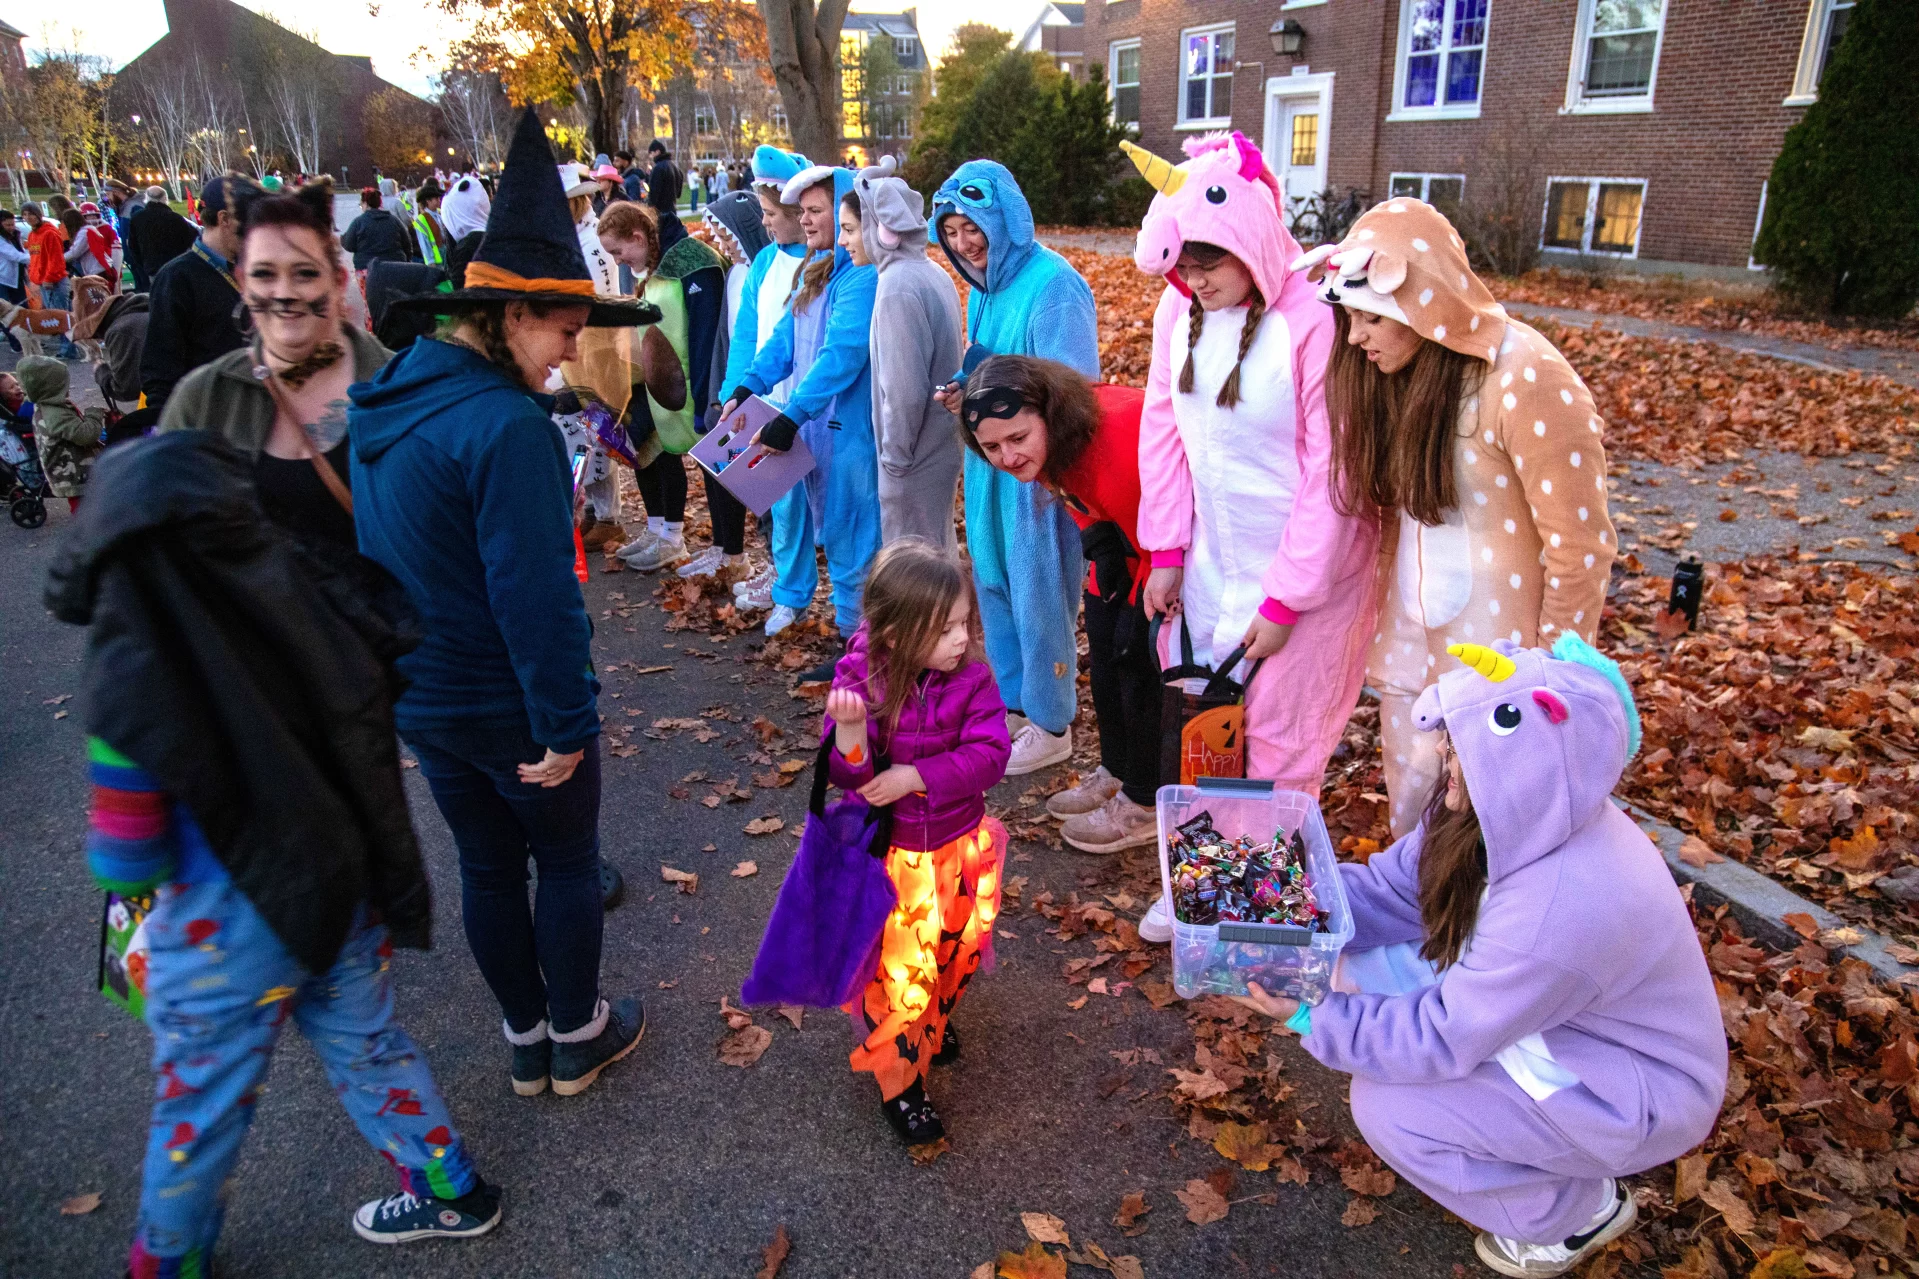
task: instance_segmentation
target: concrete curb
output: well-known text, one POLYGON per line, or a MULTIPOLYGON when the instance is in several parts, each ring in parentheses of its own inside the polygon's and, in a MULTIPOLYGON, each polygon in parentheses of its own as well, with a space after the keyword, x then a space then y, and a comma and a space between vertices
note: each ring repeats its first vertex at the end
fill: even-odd
POLYGON ((1694 898, 1710 905, 1727 904, 1748 934, 1780 950, 1793 950, 1805 939, 1783 921, 1788 914, 1803 913, 1813 918, 1821 933, 1846 928, 1860 935, 1861 941, 1833 948, 1868 964, 1883 981, 1919 985, 1919 966, 1906 966, 1890 956, 1887 937, 1871 929, 1843 920, 1826 909, 1794 893, 1776 881, 1731 858, 1698 868, 1683 861, 1678 854, 1685 835, 1634 805, 1617 799, 1613 800, 1646 831, 1660 849, 1677 883, 1694 885, 1694 898))

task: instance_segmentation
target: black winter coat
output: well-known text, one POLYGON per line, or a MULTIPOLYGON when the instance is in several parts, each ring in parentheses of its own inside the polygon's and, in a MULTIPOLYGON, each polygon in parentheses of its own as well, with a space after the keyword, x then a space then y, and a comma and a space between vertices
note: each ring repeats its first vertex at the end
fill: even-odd
POLYGON ((413 256, 411 233, 394 214, 383 208, 365 210, 351 222, 341 240, 342 247, 352 254, 354 269, 366 270, 376 261, 405 262, 413 256))
POLYGON ((129 217, 126 239, 126 257, 135 275, 136 287, 143 292, 150 289, 152 280, 162 266, 190 248, 199 234, 192 223, 162 202, 145 202, 129 217))
POLYGON ((191 812, 233 880, 302 965, 315 974, 330 969, 363 901, 376 910, 399 945, 425 949, 429 942, 430 894, 403 791, 392 707, 401 687, 394 661, 418 642, 418 625, 397 582, 368 559, 302 545, 265 516, 256 497, 251 459, 210 432, 178 430, 115 447, 97 462, 85 501, 50 570, 45 603, 61 620, 90 627, 80 692, 85 729, 134 760, 191 812))
POLYGON ((140 367, 140 381, 149 407, 161 409, 175 387, 190 371, 245 344, 235 316, 241 298, 234 282, 197 253, 180 254, 157 272, 149 298, 149 324, 140 367))

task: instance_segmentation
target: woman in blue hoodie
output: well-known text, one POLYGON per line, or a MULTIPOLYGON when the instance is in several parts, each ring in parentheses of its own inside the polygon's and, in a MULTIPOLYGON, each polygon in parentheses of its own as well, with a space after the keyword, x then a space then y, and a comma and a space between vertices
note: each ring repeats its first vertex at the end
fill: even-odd
MULTIPOLYGON (((796 438, 804 438, 817 463, 813 473, 773 505, 774 557, 778 575, 772 594, 775 607, 763 628, 769 636, 790 625, 812 600, 818 582, 814 550, 816 533, 824 546, 837 625, 842 636, 851 636, 861 621, 861 595, 868 568, 880 545, 876 449, 871 429, 869 347, 877 274, 872 264, 857 265, 846 248, 840 246, 839 201, 852 190, 853 171, 814 165, 792 178, 781 194, 782 203, 799 205, 809 255, 786 311, 728 401, 722 420, 750 395, 765 395, 789 376, 794 381, 777 417, 758 436, 766 447, 785 452, 796 438)), ((806 677, 830 679, 832 663, 806 677)))
POLYGON ((543 386, 554 367, 577 357, 577 336, 586 326, 658 322, 658 307, 596 298, 539 117, 529 111, 521 121, 481 245, 460 289, 393 304, 444 316, 437 338, 422 338, 371 380, 351 387, 352 488, 360 549, 399 579, 421 616, 424 638, 398 665, 409 684, 394 710, 399 733, 412 748, 459 848, 465 933, 481 972, 502 1008, 516 1094, 579 1093, 637 1043, 645 1023, 641 1000, 600 998, 599 729, 589 621, 573 570, 573 476, 543 386), (528 909, 527 858, 538 866, 537 901, 528 909))
MULTIPOLYGON (((1071 754, 1070 726, 1076 711, 1077 617, 1085 570, 1078 531, 1063 503, 1040 484, 1017 481, 969 452, 963 461, 966 538, 976 580, 988 658, 1016 725, 1007 776, 1023 775, 1066 760, 1071 754)), ((967 303, 965 366, 968 371, 987 355, 1024 355, 1059 361, 1096 383, 1099 379, 1096 309, 1089 285, 1062 256, 1036 243, 1031 209, 1011 173, 993 160, 974 160, 961 165, 935 194, 929 230, 971 288, 967 303)), ((957 415, 963 378, 958 371, 941 400, 957 415)))

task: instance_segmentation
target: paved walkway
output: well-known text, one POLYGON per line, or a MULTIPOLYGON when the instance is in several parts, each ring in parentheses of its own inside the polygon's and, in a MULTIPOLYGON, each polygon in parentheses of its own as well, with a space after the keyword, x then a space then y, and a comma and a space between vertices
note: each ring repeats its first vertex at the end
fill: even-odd
MULTIPOLYGON (((1509 311, 1525 319, 1547 318, 1563 324, 1585 326, 1596 324, 1631 335, 1716 344, 1725 348, 1780 359, 1830 373, 1856 372, 1882 376, 1908 386, 1919 387, 1919 353, 1896 349, 1865 347, 1832 348, 1759 333, 1688 326, 1636 317, 1508 301, 1509 311)), ((1134 237, 1126 232, 1101 230, 1049 233, 1041 237, 1048 245, 1130 255, 1134 237)))

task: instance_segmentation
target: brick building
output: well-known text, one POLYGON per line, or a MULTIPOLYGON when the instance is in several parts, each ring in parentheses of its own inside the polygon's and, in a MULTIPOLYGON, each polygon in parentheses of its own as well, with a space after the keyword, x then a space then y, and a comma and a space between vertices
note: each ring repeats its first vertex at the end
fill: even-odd
POLYGON ((1136 126, 1142 145, 1173 159, 1192 132, 1234 127, 1258 141, 1293 199, 1327 189, 1418 195, 1442 204, 1506 198, 1533 220, 1546 255, 1605 254, 1646 268, 1745 272, 1770 170, 1785 133, 1812 100, 1830 48, 1843 32, 1852 0, 1296 0, 1088 0, 1084 20, 1086 58, 1105 62, 1118 118, 1136 126))

